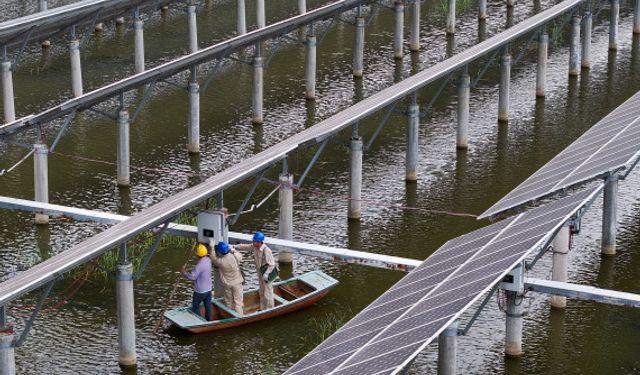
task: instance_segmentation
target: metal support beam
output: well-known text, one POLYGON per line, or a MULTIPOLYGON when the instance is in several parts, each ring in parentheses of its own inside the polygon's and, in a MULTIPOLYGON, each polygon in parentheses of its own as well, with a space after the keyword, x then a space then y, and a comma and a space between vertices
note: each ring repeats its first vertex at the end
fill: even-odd
POLYGON ((360 137, 355 130, 350 140, 350 157, 349 192, 348 215, 348 220, 361 220, 361 214, 362 182, 363 145, 362 137, 360 137))
POLYGON ((253 63, 253 86, 252 103, 253 113, 252 122, 255 124, 262 124, 264 119, 263 118, 263 72, 264 68, 263 59, 261 55, 261 47, 259 42, 256 46, 256 52, 253 63))
POLYGON ((256 0, 256 9, 257 27, 260 29, 266 27, 266 17, 265 4, 265 0, 256 0))
POLYGON ((394 43, 393 47, 394 49, 394 59, 402 59, 403 55, 403 43, 404 35, 403 37, 404 25, 404 10, 405 6, 403 1, 396 0, 394 3, 395 15, 394 43))
POLYGON ((16 120, 15 113, 14 88, 13 90, 12 72, 11 67, 12 65, 10 60, 6 60, 2 62, 1 69, 2 91, 3 99, 4 121, 6 123, 12 122, 16 120))
POLYGON ((353 73, 353 77, 363 77, 364 53, 365 24, 365 20, 360 13, 356 19, 356 31, 354 52, 353 73))
POLYGON ((118 114, 117 125, 117 185, 123 187, 128 187, 130 184, 130 129, 129 112, 125 110, 120 110, 118 114))
POLYGON ((438 337, 438 375, 456 375, 457 342, 458 330, 459 322, 456 320, 445 329, 438 337))
MULTIPOLYGON (((39 202, 48 203, 49 201, 48 186, 48 148, 45 144, 39 143, 34 145, 34 179, 35 201, 39 202)), ((35 214, 35 224, 44 225, 49 223, 49 216, 41 214, 35 214)))
POLYGON ((405 181, 417 181, 417 169, 419 149, 419 115, 420 111, 415 92, 413 95, 413 101, 408 109, 407 138, 406 161, 406 174, 405 181))
POLYGON ((576 14, 572 17, 571 30, 570 52, 569 65, 569 76, 575 76, 579 75, 580 71, 580 54, 579 50, 580 42, 581 16, 576 14))
POLYGON ((245 0, 237 0, 237 32, 239 35, 243 35, 247 33, 246 20, 245 0))
POLYGON ((83 95, 82 71, 81 66, 80 51, 79 42, 76 38, 70 42, 69 46, 71 67, 71 79, 73 96, 77 98, 83 95))
POLYGON ((200 88, 195 78, 193 78, 189 83, 189 115, 187 148, 189 153, 196 154, 200 152, 200 146, 199 142, 200 134, 200 88))
POLYGON ((618 50, 617 38, 618 30, 619 16, 620 0, 610 0, 611 4, 610 15, 609 40, 609 50, 618 50))
POLYGON ((456 14, 456 0, 448 0, 447 16, 446 25, 446 33, 449 34, 455 34, 456 14))
POLYGON ((536 97, 545 97, 546 93, 546 76, 548 57, 548 48, 549 40, 548 35, 545 30, 539 34, 538 45, 537 70, 536 75, 536 97))
POLYGON ((196 7, 193 3, 187 6, 188 21, 188 25, 189 41, 188 39, 189 47, 189 55, 198 51, 198 45, 197 24, 196 7))
POLYGON ((458 82, 458 102, 457 121, 458 125, 457 130, 457 142, 456 147, 459 149, 468 149, 468 137, 469 115, 470 93, 470 77, 466 67, 461 74, 460 79, 458 82))
MULTIPOLYGON (((567 282, 568 259, 570 235, 570 229, 567 222, 557 233, 552 246, 553 255, 552 264, 552 281, 567 282)), ((566 308, 566 297, 554 295, 550 299, 551 308, 562 309, 566 308)))
MULTIPOLYGON (((278 238, 288 240, 293 240, 293 175, 289 174, 286 170, 279 176, 280 187, 279 192, 279 210, 278 233, 278 238)), ((291 263, 293 260, 292 253, 286 249, 286 251, 280 251, 278 259, 280 263, 291 263)))
POLYGON ((590 69, 591 47, 592 20, 592 15, 590 12, 586 12, 583 18, 582 27, 583 27, 582 34, 581 64, 581 68, 586 69, 590 69))
POLYGON ((316 38, 313 24, 308 29, 306 37, 306 59, 305 82, 305 96, 307 100, 315 100, 316 96, 316 38))
POLYGON ((420 0, 416 0, 411 3, 411 10, 412 8, 411 17, 412 15, 411 22, 410 49, 411 51, 416 52, 420 50, 420 19, 421 13, 420 4, 421 4, 420 0))
POLYGON ((509 116, 509 102, 510 80, 511 61, 511 57, 508 51, 508 47, 504 47, 504 51, 501 57, 500 62, 500 74, 499 97, 499 103, 498 122, 508 122, 509 116))
POLYGON ((622 292, 575 284, 548 280, 534 279, 527 279, 525 286, 525 290, 541 293, 563 296, 567 298, 572 298, 584 300, 588 300, 613 305, 640 308, 640 295, 631 293, 622 292))
POLYGON ((145 63, 144 42, 143 21, 140 17, 139 12, 136 11, 135 13, 133 25, 134 25, 134 70, 137 74, 145 71, 145 63))
POLYGON ((617 202, 618 180, 618 175, 611 175, 606 181, 604 191, 602 229, 601 253, 606 256, 615 255, 616 251, 617 219, 617 202))

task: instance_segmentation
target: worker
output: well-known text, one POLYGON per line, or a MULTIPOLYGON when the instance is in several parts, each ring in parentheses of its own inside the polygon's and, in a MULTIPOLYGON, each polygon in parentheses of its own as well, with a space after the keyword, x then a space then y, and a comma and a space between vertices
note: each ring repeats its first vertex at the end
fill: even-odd
MULTIPOLYGON (((211 247, 216 249, 209 254, 214 267, 218 267, 220 275, 221 284, 224 289, 224 304, 237 312, 241 315, 243 314, 243 285, 244 279, 241 272, 240 265, 243 255, 231 247, 224 241, 220 241, 217 245, 211 247)), ((214 242, 212 238, 211 244, 214 242)), ((220 287, 216 285, 216 288, 220 287)))
POLYGON ((260 307, 261 310, 269 309, 274 307, 273 286, 269 276, 276 266, 272 251, 268 246, 264 244, 265 236, 262 232, 258 231, 253 235, 252 244, 238 244, 233 247, 238 250, 248 250, 252 251, 258 275, 259 283, 260 307))
POLYGON ((189 280, 193 281, 193 287, 192 310, 196 315, 200 315, 200 304, 204 302, 205 318, 207 321, 211 321, 212 309, 212 301, 211 297, 212 287, 212 279, 211 274, 212 268, 210 258, 207 256, 208 250, 205 244, 198 243, 195 249, 195 252, 198 258, 199 258, 195 267, 191 271, 187 272, 186 265, 182 266, 180 271, 183 277, 189 280))

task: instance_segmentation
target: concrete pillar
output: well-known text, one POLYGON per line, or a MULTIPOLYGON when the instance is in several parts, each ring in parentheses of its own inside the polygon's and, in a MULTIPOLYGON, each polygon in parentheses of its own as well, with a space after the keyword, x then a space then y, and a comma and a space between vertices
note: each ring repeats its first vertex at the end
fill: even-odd
POLYGON ((508 356, 520 356, 523 354, 522 345, 523 307, 523 295, 514 291, 506 291, 507 298, 506 319, 506 327, 505 354, 508 356))
POLYGON ((136 73, 140 73, 145 71, 145 63, 144 46, 143 25, 143 21, 138 17, 134 22, 134 65, 136 73))
POLYGON ((115 19, 116 26, 120 26, 124 25, 125 21, 124 17, 119 17, 115 19))
POLYGON ((48 4, 47 0, 39 0, 38 3, 38 12, 43 12, 48 10, 48 4))
POLYGON ((7 123, 14 121, 16 119, 15 114, 15 109, 14 94, 12 77, 11 62, 9 61, 3 61, 2 64, 2 73, 1 71, 3 101, 4 117, 4 122, 7 123))
MULTIPOLYGON (((48 147, 44 144, 39 143, 34 145, 34 179, 35 201, 45 203, 49 203, 48 184, 48 147)), ((49 224, 49 216, 42 214, 35 214, 35 223, 40 225, 49 224)))
POLYGON ((640 0, 636 0, 635 3, 634 11, 633 24, 633 33, 636 34, 640 34, 640 0))
POLYGON ((362 137, 355 135, 350 139, 350 173, 349 196, 350 197, 348 209, 348 220, 360 220, 361 218, 362 167, 363 159, 363 144, 362 137))
POLYGON ((546 93, 546 76, 548 56, 548 36, 546 32, 540 34, 538 41, 538 55, 537 64, 536 87, 536 97, 545 97, 546 93))
POLYGON ((440 334, 438 340, 438 375, 456 375, 456 370, 457 344, 458 328, 459 324, 456 320, 440 334))
POLYGON ((420 12, 421 14, 420 5, 420 1, 416 0, 411 4, 412 12, 411 27, 410 46, 410 50, 415 52, 420 50, 420 12))
POLYGON ((254 58, 253 66, 254 70, 253 79, 253 90, 252 99, 253 117, 252 122, 255 124, 263 124, 263 59, 260 53, 260 48, 258 45, 256 54, 254 58))
POLYGON ((355 41, 354 54, 353 73, 354 77, 363 77, 363 64, 364 52, 365 22, 363 17, 360 14, 356 19, 356 36, 355 41))
POLYGON ((256 10, 257 24, 258 28, 262 28, 266 27, 266 15, 265 4, 265 0, 256 0, 256 10))
POLYGON ((478 18, 481 20, 485 20, 487 16, 487 0, 479 0, 478 14, 478 18))
POLYGON ((609 41, 609 50, 617 50, 618 46, 617 45, 618 23, 619 17, 619 12, 620 4, 619 0, 611 0, 610 18, 609 41))
POLYGON ((417 166, 418 160, 419 138, 419 106, 414 99, 413 104, 409 106, 408 113, 407 139, 406 162, 406 174, 405 181, 417 181, 417 166))
MULTIPOLYGON (((279 177, 280 186, 279 193, 279 211, 278 236, 280 239, 293 240, 293 191, 292 187, 293 183, 293 175, 286 173, 282 173, 279 177)), ((279 254, 279 262, 286 263, 291 263, 293 260, 292 253, 281 251, 279 254)))
POLYGON ((189 153, 196 154, 200 152, 199 145, 200 129, 199 125, 200 117, 200 97, 199 84, 195 81, 190 81, 188 86, 189 94, 189 112, 188 135, 188 141, 187 148, 189 153))
POLYGON ((447 15, 446 26, 446 33, 449 34, 455 34, 455 28, 456 18, 455 20, 456 14, 455 16, 456 11, 455 6, 456 8, 456 0, 449 0, 448 3, 447 15))
POLYGON ((570 53, 569 64, 569 76, 575 76, 579 75, 580 71, 580 61, 579 59, 580 55, 579 51, 580 39, 581 17, 579 15, 575 15, 572 17, 571 30, 570 53))
POLYGON ((506 3, 507 7, 514 7, 515 5, 515 0, 506 0, 506 3))
POLYGON ((311 25, 308 29, 306 40, 306 59, 305 82, 305 95, 306 99, 311 100, 315 100, 316 96, 316 38, 313 25, 311 25))
POLYGON ((592 21, 592 14, 589 12, 584 15, 582 26, 583 27, 582 36, 581 62, 581 67, 584 69, 590 69, 590 59, 591 43, 592 21))
POLYGON ((237 0, 237 33, 240 35, 246 34, 247 30, 246 25, 246 19, 245 0, 237 0))
POLYGON ((458 122, 457 133, 457 149, 468 149, 468 137, 469 115, 470 89, 470 77, 466 68, 465 68, 459 79, 458 86, 458 103, 457 118, 458 122))
POLYGON ((82 73, 80 55, 80 49, 78 40, 72 40, 69 45, 71 66, 71 74, 72 90, 74 97, 82 96, 83 92, 82 73))
MULTIPOLYGON (((568 259, 570 235, 569 225, 565 224, 559 231, 554 239, 553 244, 552 273, 552 280, 555 281, 566 282, 567 280, 568 259)), ((552 295, 550 299, 550 304, 552 308, 562 309, 566 308, 566 297, 560 296, 552 295)))
POLYGON ((618 180, 618 175, 613 175, 608 178, 606 182, 604 191, 603 210, 602 233, 601 251, 602 255, 615 255, 616 251, 617 219, 617 202, 618 180))
POLYGON ((306 7, 306 0, 298 0, 298 9, 300 14, 303 14, 307 12, 306 7))
POLYGON ((188 5, 187 9, 188 19, 189 46, 189 55, 198 51, 197 23, 196 12, 196 5, 188 5))
POLYGON ((511 57, 505 47, 505 52, 502 56, 500 62, 500 75, 499 98, 499 105, 498 122, 508 122, 509 114, 509 102, 510 80, 511 57))
POLYGON ((403 55, 403 46, 404 12, 404 1, 394 1, 395 15, 395 20, 394 43, 394 58, 398 59, 402 59, 403 55))
POLYGON ((14 333, 12 329, 5 329, 0 332, 0 374, 5 375, 16 375, 15 360, 15 356, 13 344, 14 337, 14 333))
POLYGON ((130 185, 130 148, 129 113, 125 109, 118 112, 117 129, 117 186, 126 187, 130 185))
POLYGON ((126 264, 118 264, 116 277, 117 293, 118 325, 119 347, 119 362, 121 366, 128 367, 136 366, 136 349, 135 326, 134 298, 133 281, 133 265, 128 261, 126 264))

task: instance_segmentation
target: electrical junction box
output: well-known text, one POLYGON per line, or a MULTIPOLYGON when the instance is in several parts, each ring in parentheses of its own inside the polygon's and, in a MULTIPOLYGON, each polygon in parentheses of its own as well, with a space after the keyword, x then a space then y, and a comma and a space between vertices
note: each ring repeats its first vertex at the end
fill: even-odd
POLYGON ((220 241, 226 240, 227 236, 227 228, 224 211, 203 211, 198 214, 197 219, 198 232, 197 239, 199 243, 209 244, 211 239, 213 239, 215 245, 220 241))
POLYGON ((520 264, 510 271, 503 279, 499 284, 498 287, 503 290, 519 292, 521 293, 524 292, 524 268, 522 264, 520 264))

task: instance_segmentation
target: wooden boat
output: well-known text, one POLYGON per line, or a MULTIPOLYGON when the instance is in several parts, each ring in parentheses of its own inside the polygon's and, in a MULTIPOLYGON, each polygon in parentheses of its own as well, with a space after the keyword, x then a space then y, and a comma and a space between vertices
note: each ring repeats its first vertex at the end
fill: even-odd
POLYGON ((223 329, 247 324, 285 314, 311 305, 325 296, 339 281, 320 271, 312 271, 292 278, 274 283, 274 307, 260 312, 259 294, 257 289, 248 290, 244 292, 244 315, 239 314, 224 304, 222 298, 214 299, 212 303, 212 321, 206 321, 204 317, 204 308, 201 307, 200 315, 193 313, 190 307, 180 307, 164 312, 164 317, 180 328, 187 330, 193 333, 199 333, 223 329))

